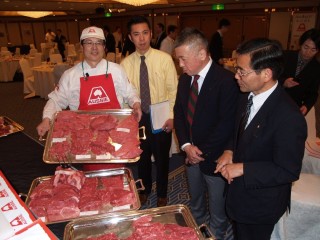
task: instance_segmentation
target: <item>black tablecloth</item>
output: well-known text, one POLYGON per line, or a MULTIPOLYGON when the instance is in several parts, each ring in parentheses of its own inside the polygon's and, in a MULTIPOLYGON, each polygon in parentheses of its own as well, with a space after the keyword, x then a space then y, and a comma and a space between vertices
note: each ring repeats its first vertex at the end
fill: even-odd
MULTIPOLYGON (((44 147, 34 140, 28 136, 21 132, 4 137, 0 138, 0 169, 15 189, 17 193, 23 193, 27 194, 31 185, 32 181, 38 177, 50 175, 53 175, 56 167, 56 165, 52 165, 46 164, 42 161, 42 158, 44 147)), ((63 239, 63 233, 66 223, 60 223, 56 224, 47 225, 50 229, 59 239, 63 239)))

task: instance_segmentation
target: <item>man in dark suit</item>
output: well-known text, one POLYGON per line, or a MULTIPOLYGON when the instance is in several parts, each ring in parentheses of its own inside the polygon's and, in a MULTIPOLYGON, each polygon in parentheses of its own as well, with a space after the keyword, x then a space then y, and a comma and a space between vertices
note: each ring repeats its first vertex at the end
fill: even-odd
POLYGON ((67 41, 66 37, 63 34, 62 36, 62 32, 61 29, 57 29, 56 32, 55 39, 54 37, 54 42, 58 43, 57 44, 58 49, 60 54, 61 54, 63 61, 67 60, 65 58, 65 45, 67 41))
POLYGON ((155 33, 156 31, 157 37, 154 48, 156 49, 160 49, 161 44, 162 42, 167 36, 166 34, 164 25, 162 23, 158 23, 157 25, 156 23, 155 33))
POLYGON ((293 182, 299 179, 301 169, 307 130, 306 123, 298 108, 277 82, 283 67, 283 57, 281 47, 278 42, 262 38, 263 39, 254 39, 242 44, 237 50, 236 71, 236 78, 243 93, 239 101, 233 137, 228 148, 219 159, 215 172, 220 172, 229 184, 226 205, 227 212, 235 224, 237 240, 266 240, 270 238, 275 224, 290 206, 291 187, 293 182))
POLYGON ((186 28, 179 35, 175 42, 175 54, 184 73, 179 79, 178 88, 174 110, 174 124, 180 147, 186 155, 186 168, 188 180, 189 190, 191 197, 191 211, 198 225, 207 223, 217 239, 223 239, 230 224, 225 211, 225 197, 224 193, 225 185, 225 181, 220 174, 214 174, 213 171, 216 165, 215 161, 222 153, 232 132, 234 120, 237 99, 239 91, 232 73, 219 66, 213 62, 208 51, 208 42, 203 34, 199 30, 191 28, 186 28), (196 103, 190 108, 191 101, 195 99, 192 94, 196 82, 198 86, 196 103), (194 113, 192 119, 192 124, 190 120, 192 109, 194 109, 194 113))
POLYGON ((103 28, 104 33, 106 41, 105 50, 106 55, 108 53, 116 53, 115 46, 116 44, 115 39, 112 33, 110 33, 110 30, 108 26, 106 24, 103 28))
POLYGON ((320 34, 319 30, 315 29, 310 29, 302 34, 299 40, 300 50, 298 51, 289 51, 285 52, 285 65, 284 72, 279 79, 281 83, 285 87, 287 92, 298 105, 302 114, 306 115, 316 102, 318 95, 318 91, 320 80, 320 64, 315 57, 319 50, 320 46, 320 34))
POLYGON ((217 64, 222 65, 223 65, 223 36, 228 30, 230 25, 230 21, 227 19, 221 19, 219 23, 219 27, 218 29, 213 35, 210 42, 209 46, 209 50, 212 58, 217 64))

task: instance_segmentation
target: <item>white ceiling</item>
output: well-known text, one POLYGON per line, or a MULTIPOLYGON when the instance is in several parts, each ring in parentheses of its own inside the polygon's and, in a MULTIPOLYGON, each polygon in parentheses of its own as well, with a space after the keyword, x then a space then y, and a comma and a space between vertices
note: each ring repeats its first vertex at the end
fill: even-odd
POLYGON ((217 0, 219 1, 211 0, 161 0, 157 2, 161 4, 146 5, 139 7, 134 7, 130 5, 122 4, 112 0, 0 0, 0 11, 64 11, 71 15, 78 14, 84 15, 87 14, 94 14, 96 8, 102 7, 106 9, 112 8, 116 8, 118 9, 123 8, 129 11, 135 10, 172 8, 191 7, 209 6, 215 3, 224 3, 226 6, 226 10, 230 5, 233 9, 236 5, 246 9, 246 6, 253 5, 263 7, 264 4, 272 5, 273 4, 281 4, 287 7, 298 5, 319 6, 320 0, 292 0, 288 1, 271 0, 267 1, 257 0, 217 0))

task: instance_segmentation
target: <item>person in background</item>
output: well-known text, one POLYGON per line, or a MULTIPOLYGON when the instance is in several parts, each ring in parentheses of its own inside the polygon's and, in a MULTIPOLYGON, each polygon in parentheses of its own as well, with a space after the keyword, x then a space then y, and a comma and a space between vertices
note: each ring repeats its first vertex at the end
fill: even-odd
POLYGON ((171 145, 173 122, 173 107, 175 99, 177 87, 177 75, 174 63, 172 57, 161 51, 151 48, 150 44, 152 37, 150 22, 144 16, 136 16, 129 20, 127 25, 130 40, 135 44, 136 51, 122 60, 121 64, 124 68, 133 85, 140 91, 142 114, 140 125, 145 126, 146 136, 146 140, 141 140, 140 146, 143 151, 138 162, 138 174, 145 186, 145 190, 139 193, 141 204, 145 204, 152 187, 152 167, 151 156, 153 155, 155 160, 156 168, 157 207, 164 206, 167 204, 167 193, 169 166, 169 153, 171 145), (152 133, 149 108, 150 104, 160 103, 165 101, 169 101, 170 108, 169 119, 166 120, 162 128, 163 130, 156 134, 152 133))
POLYGON ((155 41, 154 48, 156 49, 160 49, 161 43, 166 37, 167 36, 165 32, 165 26, 161 23, 157 23, 159 24, 156 24, 155 28, 155 32, 157 36, 156 43, 155 41))
MULTIPOLYGON (((43 137, 50 127, 50 123, 53 119, 56 112, 68 108, 72 110, 116 109, 124 108, 126 103, 132 108, 137 120, 140 121, 142 115, 139 96, 136 90, 130 82, 123 68, 118 64, 104 60, 105 37, 102 29, 94 26, 83 29, 80 39, 81 47, 83 50, 84 60, 73 67, 65 71, 61 77, 58 85, 53 92, 48 95, 49 99, 44 108, 42 121, 37 127, 38 134, 43 137), (90 94, 93 88, 99 88, 110 98, 100 98, 100 101, 88 101, 97 97, 90 94)), ((95 170, 103 168, 108 164, 85 164, 85 170, 95 170)))
POLYGON ((169 25, 167 30, 167 34, 168 34, 166 38, 161 42, 160 50, 166 52, 171 55, 173 54, 173 48, 174 42, 176 38, 178 33, 177 30, 177 26, 173 25, 169 25))
POLYGON ((207 224, 217 239, 224 239, 228 229, 232 232, 232 227, 225 211, 225 181, 220 174, 214 174, 212 170, 216 165, 215 161, 223 152, 232 133, 237 100, 239 92, 233 74, 213 62, 208 51, 208 42, 203 33, 196 29, 192 28, 185 28, 178 36, 174 45, 175 56, 179 59, 179 64, 185 74, 181 75, 179 79, 178 89, 174 109, 174 124, 176 133, 180 148, 186 154, 186 168, 189 190, 191 197, 190 201, 191 211, 198 225, 205 223, 207 224), (197 89, 193 88, 197 85, 197 89))
POLYGON ((116 44, 115 39, 112 33, 110 33, 110 30, 108 26, 106 24, 103 28, 104 33, 106 41, 105 52, 106 54, 110 52, 115 53, 116 53, 115 48, 116 44))
POLYGON ((227 193, 226 206, 228 215, 233 221, 235 225, 236 240, 269 240, 275 224, 290 206, 290 200, 292 183, 299 179, 307 134, 306 122, 298 108, 277 82, 283 69, 283 56, 280 42, 263 38, 258 38, 244 43, 237 49, 236 76, 240 89, 243 93, 239 99, 233 136, 228 146, 218 160, 215 173, 220 172, 229 184, 227 193))
POLYGON ((127 57, 125 56, 129 55, 135 51, 135 47, 134 43, 130 40, 129 35, 128 33, 125 38, 123 47, 122 52, 122 57, 127 57))
POLYGON ((58 49, 60 54, 61 54, 63 61, 67 60, 65 58, 65 49, 66 51, 65 45, 67 41, 66 37, 63 34, 62 36, 62 32, 61 29, 57 29, 56 31, 56 35, 54 39, 54 42, 58 43, 57 44, 58 49))
POLYGON ((122 32, 120 27, 118 26, 116 26, 116 29, 114 33, 113 31, 113 35, 115 39, 115 47, 119 49, 119 52, 123 51, 122 50, 122 32))
POLYGON ((285 64, 284 71, 280 78, 280 82, 281 82, 286 91, 296 103, 299 107, 302 114, 306 115, 316 102, 318 95, 318 91, 320 80, 320 64, 315 57, 319 50, 320 44, 320 31, 316 29, 310 29, 302 34, 299 40, 300 49, 297 51, 287 51, 284 53, 285 59, 285 64))
POLYGON ((212 37, 209 45, 209 49, 211 56, 211 57, 217 64, 222 65, 223 65, 223 36, 229 29, 230 23, 231 22, 227 19, 224 18, 219 21, 219 25, 218 30, 214 33, 212 37))
POLYGON ((53 44, 56 34, 50 29, 48 29, 45 35, 45 42, 47 43, 47 47, 53 47, 54 44, 53 44))

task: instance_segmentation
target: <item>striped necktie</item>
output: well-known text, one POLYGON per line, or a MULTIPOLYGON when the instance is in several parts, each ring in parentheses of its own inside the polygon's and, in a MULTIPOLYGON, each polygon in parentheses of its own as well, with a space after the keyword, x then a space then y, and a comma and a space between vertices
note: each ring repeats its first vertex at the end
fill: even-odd
POLYGON ((190 130, 191 133, 191 127, 193 122, 193 118, 196 106, 198 95, 198 80, 200 76, 199 75, 195 75, 189 93, 188 107, 187 116, 187 120, 189 124, 190 130))
POLYGON ((145 61, 145 56, 141 56, 140 73, 140 89, 141 107, 142 111, 146 113, 149 113, 149 107, 151 104, 150 90, 149 86, 148 75, 148 70, 145 61))
POLYGON ((247 124, 251 109, 251 107, 253 104, 253 95, 251 95, 248 100, 247 103, 246 107, 246 111, 244 113, 242 118, 241 119, 239 129, 239 136, 241 136, 245 129, 247 124))

